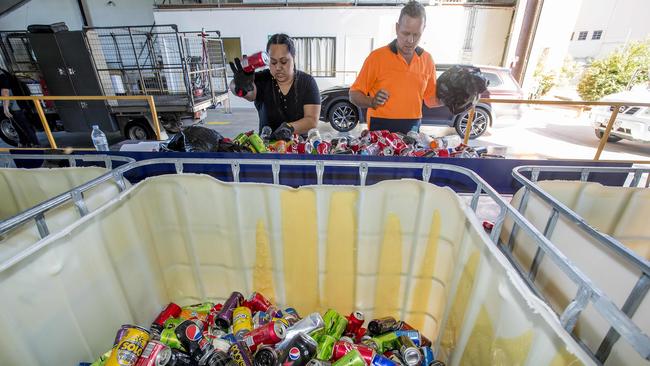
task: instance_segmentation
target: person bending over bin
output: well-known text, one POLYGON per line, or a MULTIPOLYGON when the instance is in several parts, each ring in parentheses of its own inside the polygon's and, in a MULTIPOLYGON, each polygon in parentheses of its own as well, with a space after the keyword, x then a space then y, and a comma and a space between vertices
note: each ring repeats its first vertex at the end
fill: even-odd
POLYGON ((274 34, 269 40, 266 47, 270 60, 269 68, 258 72, 247 70, 243 67, 240 59, 236 58, 229 64, 235 76, 229 85, 232 93, 253 103, 258 112, 260 133, 265 126, 269 126, 273 132, 271 136, 271 140, 290 140, 293 134, 305 134, 311 129, 317 127, 320 113, 320 95, 317 84, 312 76, 296 69, 295 60, 295 46, 293 41, 287 34, 274 34))

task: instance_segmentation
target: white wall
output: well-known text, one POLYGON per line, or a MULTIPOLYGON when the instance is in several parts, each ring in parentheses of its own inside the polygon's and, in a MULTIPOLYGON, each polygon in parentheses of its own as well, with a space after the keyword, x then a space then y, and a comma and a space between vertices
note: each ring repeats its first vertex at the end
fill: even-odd
POLYGON ((153 24, 153 8, 154 0, 111 0, 116 6, 107 6, 107 0, 83 0, 87 13, 89 25, 94 26, 108 26, 131 25, 146 25, 153 24))
POLYGON ((569 53, 575 58, 579 59, 604 57, 617 48, 623 46, 626 42, 643 40, 650 37, 650 22, 648 18, 650 11, 650 1, 646 0, 591 0, 584 1, 574 28, 574 40, 570 42, 569 53), (602 30, 603 34, 600 40, 591 40, 594 30, 602 30), (580 31, 589 31, 587 39, 582 41, 577 40, 580 31))
MULTIPOLYGON (((533 74, 544 49, 548 48, 549 52, 545 64, 545 69, 559 71, 567 55, 568 51, 571 33, 573 30, 581 6, 582 0, 545 0, 543 6, 539 22, 537 28, 522 87, 527 92, 531 92, 535 85, 533 78, 533 74)), ((588 0, 585 3, 593 1, 588 0)))
POLYGON ((83 23, 80 11, 76 0, 32 0, 1 17, 0 18, 0 30, 25 30, 28 25, 33 24, 49 24, 62 21, 66 23, 70 29, 80 29, 83 23))
MULTIPOLYGON (((32 0, 22 6, 0 18, 0 30, 25 30, 28 25, 37 23, 44 24, 49 24, 62 21, 66 23, 71 30, 79 30, 83 25, 82 17, 76 0, 32 0)), ((137 25, 152 24, 154 20, 153 15, 153 0, 111 0, 116 6, 107 6, 108 0, 83 0, 89 25, 94 26, 137 25)))
MULTIPOLYGON (((178 25, 180 30, 215 29, 220 30, 223 37, 237 37, 241 38, 242 54, 250 54, 264 48, 269 35, 279 32, 283 32, 295 37, 336 37, 336 71, 358 71, 348 69, 345 56, 354 50, 346 49, 346 41, 355 38, 371 37, 373 48, 380 48, 395 38, 395 25, 400 11, 400 7, 330 7, 328 8, 286 8, 159 10, 154 11, 154 17, 157 24, 173 23, 178 25)), ((461 61, 463 40, 465 36, 468 8, 456 6, 427 6, 427 25, 420 44, 426 50, 431 53, 437 63, 452 63, 461 61)), ((513 10, 511 9, 481 7, 478 13, 473 45, 472 62, 476 64, 500 65, 504 50, 513 10)), ((316 78, 319 88, 323 89, 340 84, 349 83, 350 77, 341 73, 333 78, 316 78)), ((233 97, 233 107, 251 106, 251 104, 233 97)))

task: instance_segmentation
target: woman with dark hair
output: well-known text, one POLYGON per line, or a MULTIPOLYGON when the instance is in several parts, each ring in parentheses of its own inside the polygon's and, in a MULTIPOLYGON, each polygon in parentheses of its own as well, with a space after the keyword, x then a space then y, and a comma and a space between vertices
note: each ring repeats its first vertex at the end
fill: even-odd
POLYGON ((264 126, 269 126, 273 132, 272 138, 288 140, 293 133, 304 134, 313 128, 317 127, 320 113, 320 95, 316 82, 312 76, 296 69, 295 62, 295 46, 292 39, 287 34, 275 34, 269 38, 266 49, 270 59, 269 68, 259 72, 245 72, 238 57, 230 65, 235 76, 230 84, 230 89, 234 94, 254 103, 259 115, 259 127, 261 131, 264 126))

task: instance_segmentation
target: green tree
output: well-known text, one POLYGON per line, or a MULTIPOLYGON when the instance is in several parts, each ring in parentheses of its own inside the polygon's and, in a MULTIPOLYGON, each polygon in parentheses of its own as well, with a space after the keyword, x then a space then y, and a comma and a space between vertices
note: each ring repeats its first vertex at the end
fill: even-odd
POLYGON ((582 99, 588 101, 595 101, 600 99, 604 96, 622 91, 629 85, 634 85, 648 80, 648 71, 650 68, 650 40, 633 43, 622 49, 617 50, 612 53, 606 58, 594 61, 586 70, 578 84, 577 90, 582 99))

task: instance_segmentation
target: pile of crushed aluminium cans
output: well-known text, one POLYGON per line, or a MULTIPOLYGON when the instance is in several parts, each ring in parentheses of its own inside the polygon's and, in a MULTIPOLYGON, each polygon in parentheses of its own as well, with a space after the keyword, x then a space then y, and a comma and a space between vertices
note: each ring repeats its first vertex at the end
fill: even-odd
POLYGON ((260 153, 267 152, 289 154, 317 154, 321 155, 332 154, 364 155, 375 156, 439 157, 451 157, 478 158, 479 154, 472 148, 461 143, 460 137, 456 135, 434 138, 426 134, 412 131, 406 135, 399 133, 392 133, 386 130, 374 131, 364 130, 359 137, 350 136, 334 137, 322 137, 317 129, 313 129, 308 132, 307 138, 294 134, 291 140, 268 141, 269 133, 264 131, 259 135, 253 131, 239 134, 232 142, 247 147, 251 152, 260 153))
POLYGON ((315 312, 302 317, 292 308, 278 309, 260 293, 254 293, 247 300, 240 292, 233 292, 224 304, 203 303, 182 308, 171 302, 156 318, 149 329, 131 325, 123 325, 118 331, 112 349, 94 362, 92 366, 134 365, 139 366, 374 366, 434 366, 445 365, 435 359, 430 340, 405 322, 388 317, 371 320, 364 328, 364 314, 356 310, 346 317, 331 309, 323 315, 315 312))

